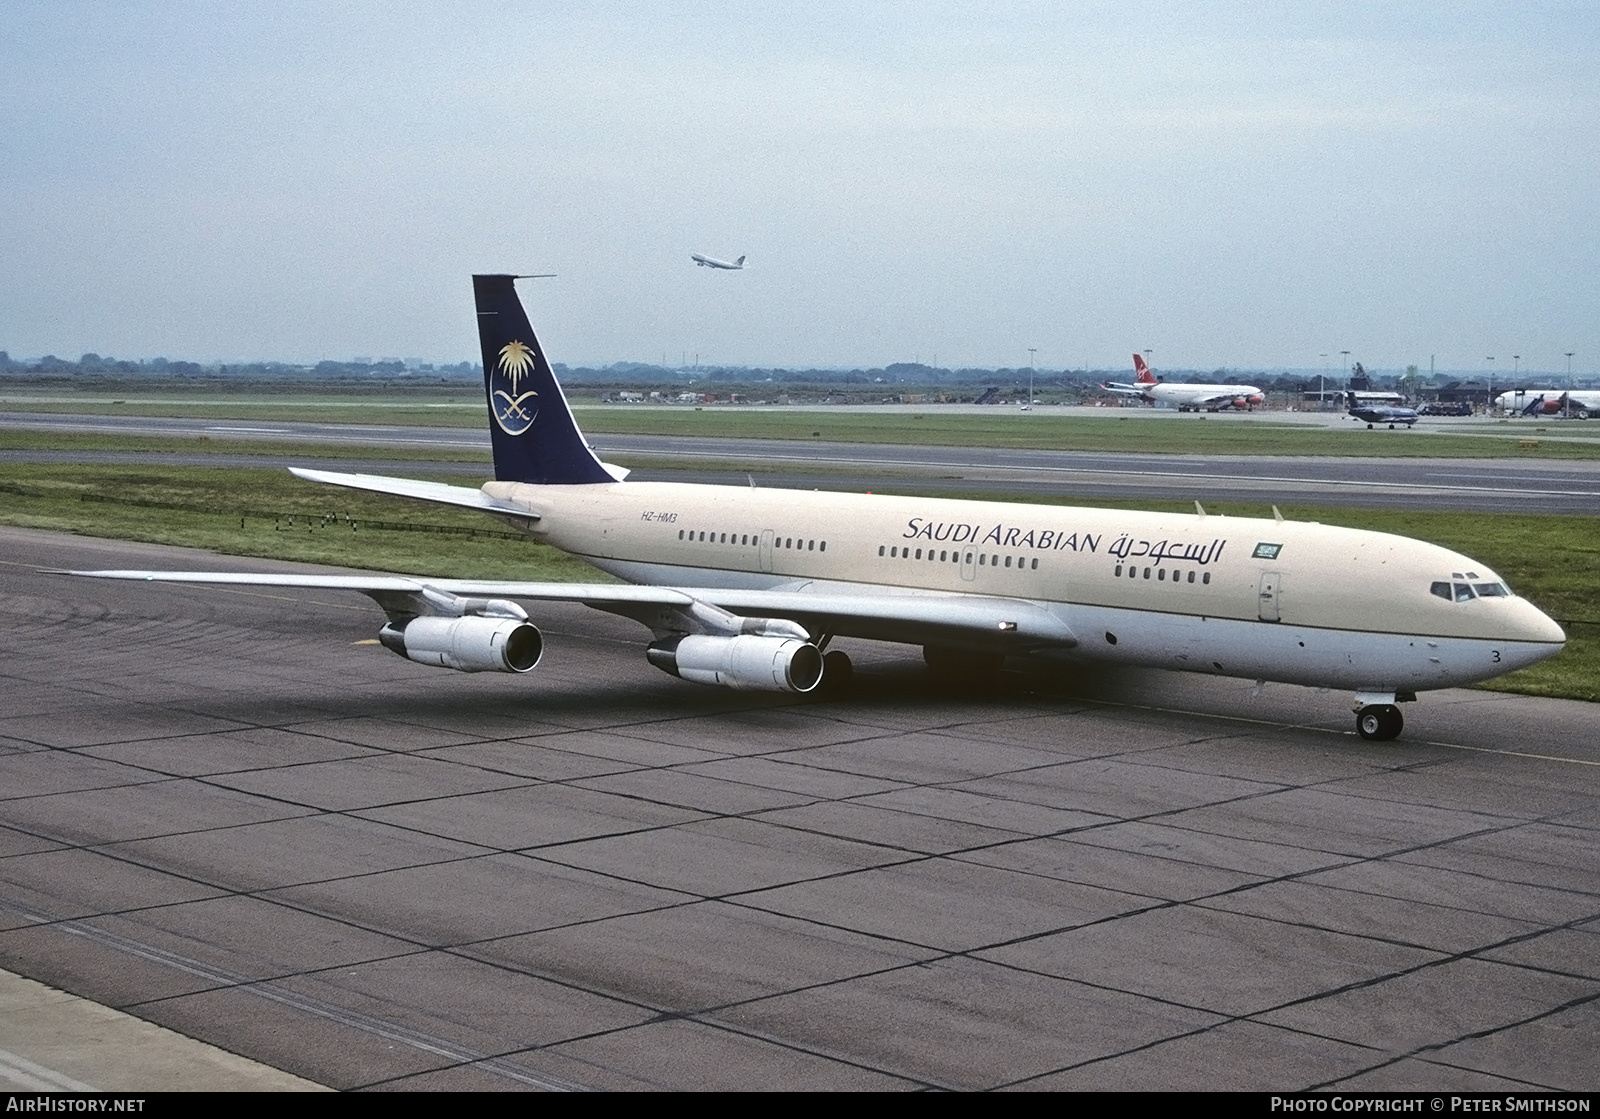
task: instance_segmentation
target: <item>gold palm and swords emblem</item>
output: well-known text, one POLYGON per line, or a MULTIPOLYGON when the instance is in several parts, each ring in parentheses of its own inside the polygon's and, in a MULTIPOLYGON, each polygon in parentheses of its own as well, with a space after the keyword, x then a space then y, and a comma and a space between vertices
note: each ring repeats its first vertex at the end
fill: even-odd
POLYGON ((539 395, 533 389, 519 395, 520 379, 531 374, 535 366, 535 356, 530 347, 515 339, 499 350, 498 370, 509 381, 510 389, 496 387, 490 395, 497 421, 508 434, 518 435, 526 431, 533 422, 538 410, 528 402, 539 395))

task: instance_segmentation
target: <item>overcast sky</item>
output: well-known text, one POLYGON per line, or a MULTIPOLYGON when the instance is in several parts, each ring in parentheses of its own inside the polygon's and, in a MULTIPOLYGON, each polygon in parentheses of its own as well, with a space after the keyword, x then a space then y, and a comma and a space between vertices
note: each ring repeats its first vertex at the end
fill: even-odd
POLYGON ((551 359, 576 364, 628 360, 794 366, 858 366, 917 359, 946 365, 1017 366, 1121 367, 1133 349, 1151 349, 1157 368, 1314 368, 1343 349, 1374 367, 1509 368, 1600 368, 1600 5, 1582 4, 862 4, 704 4, 186 5, 11 1, 0 8, 0 347, 16 357, 83 354, 216 360, 410 357, 475 361, 472 271, 558 272, 520 287, 551 359), (741 273, 695 269, 690 252, 750 259, 741 273))

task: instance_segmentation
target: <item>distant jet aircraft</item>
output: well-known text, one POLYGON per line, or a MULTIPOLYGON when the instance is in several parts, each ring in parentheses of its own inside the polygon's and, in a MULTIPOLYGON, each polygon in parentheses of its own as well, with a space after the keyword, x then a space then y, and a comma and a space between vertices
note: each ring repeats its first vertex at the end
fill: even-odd
POLYGON ((1355 418, 1366 422, 1369 429, 1379 424, 1386 424, 1392 430, 1398 423, 1403 423, 1409 428, 1417 422, 1420 414, 1415 409, 1390 405, 1374 404, 1366 404, 1362 402, 1358 393, 1351 391, 1347 392, 1348 414, 1355 418))
POLYGON ((742 270, 746 259, 744 255, 739 256, 736 261, 730 263, 719 259, 697 254, 692 254, 692 260, 699 266, 725 270, 742 270))
POLYGON ((1136 376, 1134 384, 1104 383, 1100 387, 1113 393, 1136 396, 1150 403, 1174 403, 1181 412, 1207 410, 1212 412, 1227 408, 1245 409, 1261 403, 1263 398, 1260 387, 1245 385, 1194 384, 1170 384, 1159 381, 1139 353, 1133 355, 1136 376))
POLYGON ((1516 390, 1499 395, 1495 400, 1496 407, 1525 416, 1564 415, 1585 419, 1600 413, 1600 390, 1571 390, 1530 388, 1516 390))

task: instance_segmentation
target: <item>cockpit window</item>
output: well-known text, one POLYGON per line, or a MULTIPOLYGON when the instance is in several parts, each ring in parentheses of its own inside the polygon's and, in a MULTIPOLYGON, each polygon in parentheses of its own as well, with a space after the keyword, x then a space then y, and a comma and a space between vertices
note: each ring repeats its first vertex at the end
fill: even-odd
POLYGON ((1454 592, 1454 598, 1456 602, 1462 602, 1469 601, 1474 597, 1472 589, 1470 585, 1463 583, 1458 583, 1453 586, 1454 592))
POLYGON ((1436 581, 1431 584, 1430 591, 1433 595, 1449 601, 1453 600, 1452 599, 1451 583, 1440 581, 1436 581))
POLYGON ((1509 597, 1509 589, 1502 583, 1494 583, 1480 583, 1474 584, 1474 589, 1479 597, 1509 597))

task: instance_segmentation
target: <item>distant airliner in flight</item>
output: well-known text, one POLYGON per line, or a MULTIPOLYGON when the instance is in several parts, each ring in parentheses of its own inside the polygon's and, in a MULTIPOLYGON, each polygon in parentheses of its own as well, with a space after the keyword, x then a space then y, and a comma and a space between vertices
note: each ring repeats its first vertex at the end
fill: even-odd
POLYGON ((1139 353, 1133 355, 1136 376, 1134 384, 1104 383, 1100 387, 1113 393, 1136 396, 1150 403, 1173 403, 1181 411, 1216 411, 1227 408, 1246 409, 1262 402, 1262 391, 1257 386, 1208 384, 1172 384, 1159 381, 1139 353))
POLYGON ((746 259, 744 255, 739 256, 735 262, 730 262, 698 254, 692 254, 691 259, 699 266, 725 270, 742 270, 746 259))
POLYGON ((626 470, 602 462, 584 440, 514 289, 512 275, 474 276, 495 478, 476 489, 402 478, 293 469, 309 481, 479 510, 611 574, 621 582, 561 583, 382 575, 113 570, 72 573, 118 579, 362 592, 388 615, 377 640, 411 662, 460 671, 528 672, 540 661, 544 640, 521 603, 574 602, 636 620, 650 631, 647 663, 684 680, 725 687, 797 694, 850 679, 850 660, 827 645, 839 636, 920 645, 929 668, 948 679, 984 678, 1010 657, 1083 666, 1150 667, 1352 690, 1359 735, 1387 741, 1402 731, 1400 704, 1424 690, 1473 684, 1560 653, 1565 632, 1484 565, 1449 549, 1395 535, 1281 519, 1160 512, 628 480, 626 470))

